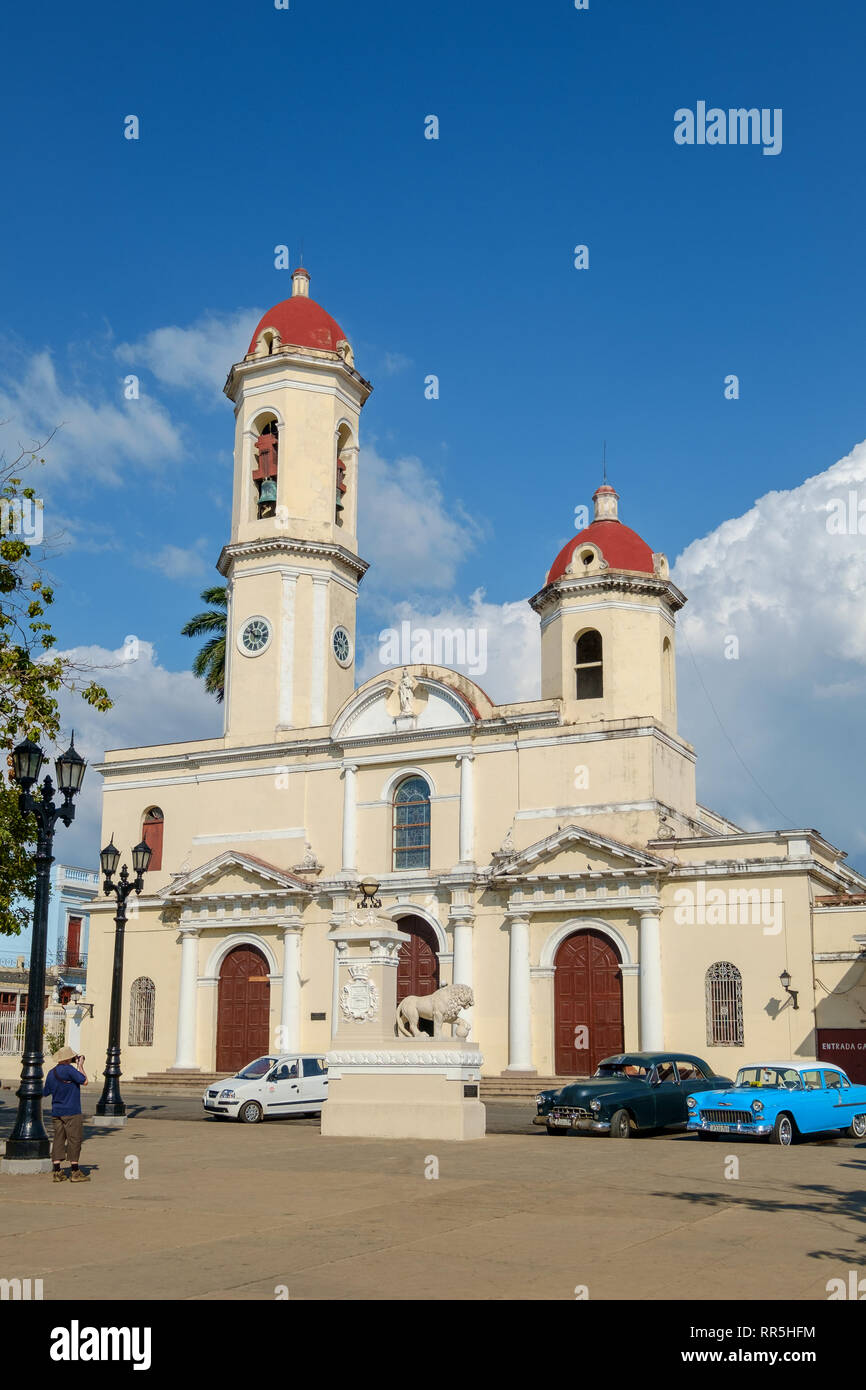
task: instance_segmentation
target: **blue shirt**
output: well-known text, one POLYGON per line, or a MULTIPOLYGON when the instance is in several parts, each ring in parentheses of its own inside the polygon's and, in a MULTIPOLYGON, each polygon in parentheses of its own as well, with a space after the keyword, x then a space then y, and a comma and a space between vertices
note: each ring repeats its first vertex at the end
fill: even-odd
POLYGON ((44 1083, 44 1094, 52 1097, 52 1116, 69 1116, 82 1113, 80 1087, 87 1082, 87 1076, 69 1063, 61 1063, 50 1070, 44 1083))

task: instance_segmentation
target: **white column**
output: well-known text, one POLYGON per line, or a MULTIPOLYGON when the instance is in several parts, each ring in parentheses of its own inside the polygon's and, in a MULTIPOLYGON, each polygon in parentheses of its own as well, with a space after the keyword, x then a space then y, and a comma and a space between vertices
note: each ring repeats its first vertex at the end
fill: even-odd
POLYGON ((357 837, 356 784, 357 764, 346 764, 343 769, 344 785, 342 837, 342 874, 355 874, 357 870, 357 837))
POLYGON ((464 754, 459 757, 461 771, 460 784, 459 845, 459 859, 462 864, 474 863, 474 804, 473 771, 474 754, 464 754))
POLYGON ((327 588, 328 580, 326 576, 314 576, 313 583, 312 640, 311 669, 311 695, 310 722, 314 727, 325 722, 325 668, 327 659, 326 644, 327 601, 327 588))
POLYGON ((509 924, 509 1059, 506 1071, 533 1072, 531 1040, 530 984, 530 924, 527 916, 511 916, 509 924))
POLYGON ((231 704, 231 693, 230 689, 231 673, 231 656, 234 639, 232 605, 232 586, 231 581, 227 579, 226 588, 227 597, 226 616, 226 634, 224 680, 224 697, 223 701, 224 735, 228 734, 230 726, 231 704))
POLYGON ((640 1048, 645 1051, 664 1050, 664 1024, 660 932, 660 919, 658 910, 640 913, 639 947, 640 957, 639 1001, 640 1033, 640 1048))
POLYGON ((301 925, 283 926, 283 985, 282 990, 280 1050, 288 1052, 300 1048, 300 1009, 301 925))
POLYGON ((282 574, 282 598, 280 628, 280 656, 279 723, 281 727, 293 727, 295 619, 295 607, 297 580, 296 575, 282 574))
POLYGON ((199 928, 181 928, 182 935, 181 950, 181 966, 176 1056, 172 1069, 200 1069, 197 1060, 197 997, 199 928))
MULTIPOLYGON (((452 982, 474 988, 473 965, 473 941, 474 917, 470 914, 453 917, 453 949, 452 982)), ((471 1026, 473 1013, 472 1009, 463 1009, 462 1014, 470 1024, 470 1031, 467 1037, 472 1038, 472 1030, 471 1026)))

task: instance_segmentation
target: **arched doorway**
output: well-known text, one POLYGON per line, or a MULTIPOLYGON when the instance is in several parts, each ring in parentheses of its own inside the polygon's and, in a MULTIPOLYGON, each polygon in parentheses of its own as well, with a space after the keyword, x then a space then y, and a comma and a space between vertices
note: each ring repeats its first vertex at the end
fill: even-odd
POLYGON ((265 956, 257 948, 241 944, 228 952, 221 965, 218 992, 216 1071, 232 1074, 257 1057, 267 1053, 270 1047, 269 1026, 270 994, 269 968, 265 956))
POLYGON ((624 1042, 621 962, 615 947, 607 937, 595 930, 584 930, 567 937, 558 948, 555 959, 554 994, 555 1028, 555 1065, 557 1075, 592 1074, 601 1059, 623 1050, 624 1042))
MULTIPOLYGON (((401 932, 411 933, 411 940, 401 945, 398 960, 397 983, 397 1002, 410 995, 428 995, 440 987, 437 937, 431 926, 422 918, 415 916, 403 916, 395 923, 401 932)), ((422 1020, 419 1026, 425 1031, 432 1032, 432 1024, 422 1020)))

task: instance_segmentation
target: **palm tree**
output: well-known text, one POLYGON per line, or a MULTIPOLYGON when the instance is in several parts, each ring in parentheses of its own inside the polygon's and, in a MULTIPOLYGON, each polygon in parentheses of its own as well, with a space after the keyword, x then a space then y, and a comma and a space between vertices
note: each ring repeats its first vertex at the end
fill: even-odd
POLYGON ((227 621, 227 588, 223 586, 210 586, 200 593, 201 601, 213 606, 193 617, 181 630, 183 636, 198 637, 208 634, 213 634, 196 655, 192 665, 192 670, 196 676, 204 679, 206 690, 215 696, 220 703, 224 700, 225 686, 226 637, 227 621))

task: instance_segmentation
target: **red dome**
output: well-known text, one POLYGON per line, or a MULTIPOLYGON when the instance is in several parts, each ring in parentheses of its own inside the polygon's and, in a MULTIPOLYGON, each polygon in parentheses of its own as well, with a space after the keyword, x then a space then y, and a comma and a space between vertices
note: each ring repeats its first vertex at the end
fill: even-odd
POLYGON ((643 539, 635 532, 616 519, 597 519, 565 545, 556 558, 547 577, 546 583, 550 584, 565 574, 575 552, 582 543, 589 542, 596 546, 612 570, 629 570, 654 574, 653 552, 643 539))
POLYGON ((254 332, 248 352, 253 353, 258 337, 265 328, 273 328, 279 332, 282 343, 321 350, 336 351, 338 342, 346 339, 346 335, 336 321, 315 301, 305 295, 296 294, 276 305, 263 316, 254 332))

